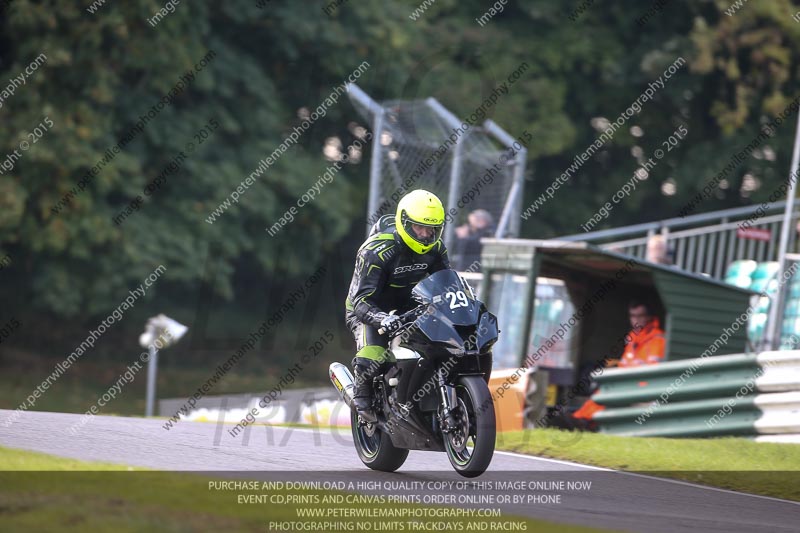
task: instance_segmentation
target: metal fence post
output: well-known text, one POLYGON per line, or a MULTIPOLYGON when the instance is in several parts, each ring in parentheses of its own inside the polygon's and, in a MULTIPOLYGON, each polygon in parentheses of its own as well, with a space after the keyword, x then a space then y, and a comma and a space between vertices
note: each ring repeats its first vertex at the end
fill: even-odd
POLYGON ((519 235, 520 228, 523 197, 523 191, 527 154, 527 149, 521 146, 517 148, 519 144, 512 136, 492 120, 488 118, 483 125, 484 129, 510 150, 515 150, 514 170, 512 186, 497 227, 496 238, 506 237, 510 236, 515 237, 519 235))
MULTIPOLYGON (((455 212, 461 183, 461 166, 462 158, 461 154, 463 145, 462 141, 464 137, 462 136, 457 139, 453 153, 447 203, 447 214, 455 212)), ((445 224, 445 231, 444 240, 445 244, 449 249, 454 247, 453 239, 455 227, 455 223, 445 224)))
MULTIPOLYGON (((788 251, 789 233, 794 229, 790 227, 796 193, 796 179, 800 164, 800 114, 798 114, 797 124, 791 164, 789 175, 790 183, 785 206, 778 252, 778 274, 783 276, 786 266, 786 255, 788 251), (791 179, 793 175, 795 179, 791 179)), ((787 283, 780 285, 773 304, 770 308, 768 321, 769 333, 767 337, 773 350, 777 349, 780 343, 784 296, 787 283)))
POLYGON ((369 233, 371 225, 369 220, 377 213, 380 196, 382 155, 381 146, 381 138, 383 127, 385 111, 382 108, 376 112, 373 124, 372 157, 370 164, 370 183, 368 207, 367 218, 367 227, 366 232, 369 233))

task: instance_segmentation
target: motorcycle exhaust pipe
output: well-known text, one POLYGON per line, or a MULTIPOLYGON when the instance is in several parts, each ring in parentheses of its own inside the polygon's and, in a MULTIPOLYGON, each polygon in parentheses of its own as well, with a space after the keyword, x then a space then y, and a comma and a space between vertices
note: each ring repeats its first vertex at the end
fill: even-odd
POLYGON ((333 362, 329 368, 329 376, 332 383, 339 393, 342 399, 349 408, 353 408, 353 400, 355 392, 355 386, 354 379, 348 367, 338 362, 333 362))

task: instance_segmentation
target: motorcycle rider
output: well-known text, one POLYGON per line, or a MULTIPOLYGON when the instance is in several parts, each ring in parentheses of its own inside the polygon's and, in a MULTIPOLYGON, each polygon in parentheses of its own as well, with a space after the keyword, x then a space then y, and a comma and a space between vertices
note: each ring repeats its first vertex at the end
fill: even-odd
POLYGON ((381 369, 394 364, 394 357, 388 349, 391 334, 402 325, 398 315, 415 307, 411 294, 413 287, 426 276, 443 269, 451 268, 444 244, 441 240, 445 222, 445 210, 439 198, 431 192, 419 189, 406 194, 398 204, 393 223, 390 215, 385 215, 375 223, 366 241, 360 245, 346 303, 346 323, 353 333, 358 350, 352 361, 355 379, 354 403, 357 411, 366 421, 376 420, 372 407, 373 379, 381 369), (381 327, 385 334, 377 333, 381 327), (398 314, 389 314, 393 309, 398 314))

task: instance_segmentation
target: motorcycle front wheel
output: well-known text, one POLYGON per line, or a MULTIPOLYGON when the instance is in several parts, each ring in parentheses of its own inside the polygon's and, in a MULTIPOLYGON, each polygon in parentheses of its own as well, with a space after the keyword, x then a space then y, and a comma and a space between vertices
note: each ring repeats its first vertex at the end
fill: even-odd
POLYGON ((481 475, 488 467, 493 456, 496 436, 496 423, 493 402, 486 381, 480 376, 461 376, 455 384, 457 404, 454 415, 457 421, 454 428, 443 436, 448 458, 453 468, 461 475, 469 478, 481 475))
POLYGON ((355 448, 363 464, 371 469, 386 472, 394 472, 404 463, 410 450, 394 447, 388 434, 379 429, 376 424, 360 424, 358 415, 355 409, 351 409, 351 427, 355 448))

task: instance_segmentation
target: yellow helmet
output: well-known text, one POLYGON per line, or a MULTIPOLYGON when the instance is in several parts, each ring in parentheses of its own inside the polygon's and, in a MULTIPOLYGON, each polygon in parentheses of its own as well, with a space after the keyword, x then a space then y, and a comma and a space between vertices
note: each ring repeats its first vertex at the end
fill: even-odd
POLYGON ((419 254, 425 254, 436 244, 441 237, 445 221, 445 213, 443 205, 437 196, 430 192, 421 189, 412 191, 403 197, 398 204, 395 219, 396 230, 404 242, 410 249, 419 254))

